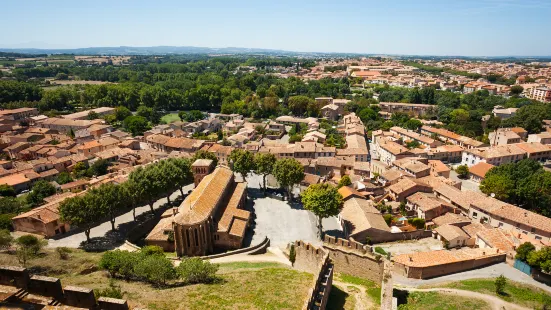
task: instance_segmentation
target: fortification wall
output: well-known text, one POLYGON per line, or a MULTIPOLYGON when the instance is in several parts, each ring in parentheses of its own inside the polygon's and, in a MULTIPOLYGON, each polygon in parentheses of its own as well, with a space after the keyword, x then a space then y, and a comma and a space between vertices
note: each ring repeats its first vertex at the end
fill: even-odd
POLYGON ((129 309, 126 300, 107 298, 97 300, 101 303, 96 303, 96 298, 93 290, 86 288, 70 286, 62 287, 60 279, 56 278, 40 276, 29 276, 28 270, 20 267, 4 266, 0 266, 0 284, 3 285, 16 287, 27 291, 32 294, 50 297, 58 301, 63 305, 81 308, 94 309, 125 310, 129 309))
POLYGON ((325 236, 323 248, 329 252, 329 256, 333 262, 334 266, 336 272, 344 273, 368 279, 380 285, 383 279, 384 261, 382 257, 373 254, 371 248, 353 240, 347 240, 330 236, 325 236))
POLYGON ((308 310, 325 310, 332 285, 333 273, 334 272, 333 265, 329 257, 329 253, 322 248, 315 247, 308 243, 301 241, 297 241, 295 244, 296 258, 294 267, 301 270, 309 272, 314 274, 314 280, 309 290, 308 297, 303 306, 303 309, 308 310))

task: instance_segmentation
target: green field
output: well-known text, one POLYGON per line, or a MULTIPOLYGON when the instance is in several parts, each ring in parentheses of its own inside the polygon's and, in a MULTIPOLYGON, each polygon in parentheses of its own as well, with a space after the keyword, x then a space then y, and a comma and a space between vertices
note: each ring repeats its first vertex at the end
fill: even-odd
POLYGON ((458 296, 452 296, 435 292, 412 292, 401 296, 401 298, 405 299, 406 303, 399 298, 399 303, 398 310, 474 310, 472 309, 481 310, 488 310, 492 309, 489 304, 482 300, 475 299, 458 296))
POLYGON ((508 279, 505 289, 505 294, 501 295, 496 293, 495 288, 494 279, 473 279, 447 283, 440 286, 441 287, 445 287, 464 290, 472 291, 495 296, 509 302, 532 308, 542 309, 544 306, 551 307, 551 294, 533 286, 527 285, 512 281, 508 279))
POLYGON ((178 115, 178 113, 170 113, 165 115, 161 118, 161 122, 164 123, 169 124, 176 121, 179 121, 180 119, 178 115))

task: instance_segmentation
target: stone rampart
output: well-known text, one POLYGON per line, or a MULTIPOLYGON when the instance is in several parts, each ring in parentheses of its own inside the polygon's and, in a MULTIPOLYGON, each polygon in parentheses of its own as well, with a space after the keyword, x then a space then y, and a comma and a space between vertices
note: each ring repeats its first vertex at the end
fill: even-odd
MULTIPOLYGON (((49 297, 65 306, 92 309, 127 310, 129 309, 127 302, 124 300, 109 298, 99 298, 96 303, 96 297, 93 290, 87 288, 68 286, 63 288, 60 279, 35 275, 29 276, 28 270, 25 268, 9 266, 0 266, 0 285, 16 287, 31 294, 49 297)), ((21 300, 13 300, 16 303, 21 300)), ((21 303, 29 303, 26 300, 21 303)))

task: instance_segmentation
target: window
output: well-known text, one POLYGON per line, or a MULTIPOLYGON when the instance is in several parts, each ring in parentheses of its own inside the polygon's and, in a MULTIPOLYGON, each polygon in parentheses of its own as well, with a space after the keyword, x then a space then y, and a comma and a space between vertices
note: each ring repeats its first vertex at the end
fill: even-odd
POLYGON ((498 227, 502 227, 503 225, 504 224, 500 222, 498 225, 498 227))
POLYGON ((476 219, 477 217, 477 213, 475 212, 473 212, 472 217, 476 219))

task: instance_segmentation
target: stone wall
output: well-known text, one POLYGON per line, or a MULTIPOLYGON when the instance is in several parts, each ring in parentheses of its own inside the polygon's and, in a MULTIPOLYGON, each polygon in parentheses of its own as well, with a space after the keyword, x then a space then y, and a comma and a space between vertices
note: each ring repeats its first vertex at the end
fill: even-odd
MULTIPOLYGON (((30 277, 27 269, 19 267, 5 266, 0 266, 0 285, 13 286, 35 295, 39 295, 52 298, 62 304, 68 306, 91 309, 128 310, 129 308, 125 300, 106 298, 100 298, 97 304, 95 295, 92 289, 70 286, 62 288, 60 279, 35 275, 30 277)), ((23 302, 19 300, 13 300, 12 303, 23 302)), ((15 294, 12 299, 17 299, 15 294)), ((25 299, 27 305, 30 302, 25 299)))
POLYGON ((308 310, 324 310, 326 307, 332 285, 333 273, 333 265, 328 252, 322 248, 315 247, 308 243, 301 241, 297 241, 295 244, 296 258, 294 266, 296 268, 314 274, 314 279, 311 288, 309 289, 308 298, 304 304, 303 309, 308 310))
POLYGON ((375 255, 371 252, 371 247, 365 246, 360 243, 353 240, 347 240, 330 236, 325 236, 323 248, 329 252, 329 256, 334 264, 335 272, 338 272, 368 279, 375 282, 378 286, 382 282, 384 267, 384 261, 382 257, 375 255))
POLYGON ((393 233, 379 234, 375 236, 370 236, 372 243, 380 243, 396 241, 409 240, 425 238, 432 237, 432 231, 428 230, 415 230, 417 231, 405 232, 393 233))

